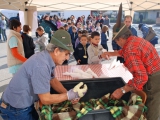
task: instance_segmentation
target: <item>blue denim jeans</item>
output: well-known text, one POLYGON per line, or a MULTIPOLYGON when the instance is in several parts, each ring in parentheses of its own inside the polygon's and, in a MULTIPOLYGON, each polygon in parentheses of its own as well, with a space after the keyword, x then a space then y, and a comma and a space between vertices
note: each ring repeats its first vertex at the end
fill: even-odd
POLYGON ((6 29, 2 29, 2 31, 3 41, 7 41, 6 29))
POLYGON ((9 105, 6 106, 6 108, 2 107, 2 100, 0 100, 0 113, 1 117, 5 120, 38 120, 39 118, 38 114, 35 109, 33 104, 32 106, 25 108, 21 109, 19 108, 15 108, 9 105))

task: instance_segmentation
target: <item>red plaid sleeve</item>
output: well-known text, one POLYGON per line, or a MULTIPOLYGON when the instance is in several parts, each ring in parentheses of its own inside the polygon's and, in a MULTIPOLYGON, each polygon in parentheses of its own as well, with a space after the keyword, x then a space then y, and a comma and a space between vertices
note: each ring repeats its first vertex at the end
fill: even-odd
POLYGON ((133 87, 138 90, 142 90, 143 88, 143 87, 147 81, 148 79, 148 77, 146 69, 144 66, 144 65, 139 56, 136 55, 137 52, 135 52, 131 51, 133 52, 128 52, 126 57, 125 55, 125 64, 124 64, 132 74, 133 75, 133 79, 131 80, 129 80, 128 85, 133 87))

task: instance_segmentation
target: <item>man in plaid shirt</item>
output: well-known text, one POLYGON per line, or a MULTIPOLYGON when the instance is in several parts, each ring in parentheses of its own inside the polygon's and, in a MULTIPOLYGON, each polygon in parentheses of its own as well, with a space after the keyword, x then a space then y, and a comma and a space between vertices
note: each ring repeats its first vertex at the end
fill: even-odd
POLYGON ((129 82, 123 87, 116 90, 112 93, 112 98, 115 99, 120 99, 122 96, 124 94, 135 89, 138 90, 143 90, 146 92, 147 96, 147 100, 146 105, 148 108, 147 116, 147 120, 156 120, 160 119, 160 86, 159 88, 160 82, 160 58, 156 50, 153 45, 148 42, 148 41, 144 39, 139 37, 134 36, 133 37, 131 32, 127 27, 127 26, 122 23, 120 23, 120 25, 115 24, 113 28, 113 39, 122 49, 117 52, 106 52, 106 55, 111 56, 120 56, 124 58, 125 62, 124 64, 132 74, 133 75, 133 79, 129 80, 129 82), (116 27, 119 26, 119 28, 116 27))

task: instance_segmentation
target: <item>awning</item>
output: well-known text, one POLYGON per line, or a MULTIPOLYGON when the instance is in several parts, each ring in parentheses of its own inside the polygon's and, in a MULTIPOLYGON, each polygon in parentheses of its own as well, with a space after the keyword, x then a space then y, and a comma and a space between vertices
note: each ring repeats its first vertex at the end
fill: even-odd
POLYGON ((120 0, 122 1, 116 0, 0 0, 0 9, 6 9, 19 10, 23 10, 27 7, 24 6, 37 6, 37 10, 39 11, 48 10, 55 11, 74 10, 112 10, 118 10, 118 8, 121 2, 122 2, 124 11, 128 11, 133 10, 131 11, 146 10, 156 10, 160 9, 160 0, 120 0))

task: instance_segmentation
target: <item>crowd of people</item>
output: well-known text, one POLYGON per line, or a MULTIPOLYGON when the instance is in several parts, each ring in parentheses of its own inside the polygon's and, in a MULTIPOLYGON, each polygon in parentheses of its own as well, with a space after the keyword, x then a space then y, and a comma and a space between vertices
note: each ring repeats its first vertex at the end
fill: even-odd
MULTIPOLYGON (((81 44, 81 37, 84 33, 85 34, 88 40, 87 39, 87 44, 93 44, 91 41, 91 34, 95 32, 98 32, 100 35, 100 41, 99 41, 103 48, 104 50, 105 48, 108 52, 108 47, 107 42, 109 38, 109 28, 111 27, 110 24, 110 18, 109 20, 108 16, 102 16, 101 13, 98 17, 89 15, 86 20, 84 15, 76 19, 73 15, 67 19, 62 19, 60 20, 56 15, 52 16, 50 16, 46 15, 41 17, 41 19, 39 19, 39 25, 45 28, 45 32, 49 34, 49 39, 51 39, 51 37, 57 29, 63 29, 68 32, 69 32, 70 35, 72 40, 72 44, 75 51, 74 56, 77 62, 77 64, 80 64, 80 62, 78 62, 83 60, 77 60, 75 55, 77 55, 78 51, 77 45, 80 44, 81 44), (49 28, 49 24, 46 28, 48 22, 54 26, 49 28)), ((131 30, 132 34, 132 35, 137 36, 137 31, 132 25, 132 18, 130 15, 126 15, 124 18, 124 22, 129 29, 131 30)), ((141 30, 143 35, 143 38, 147 39, 146 37, 148 33, 149 34, 150 30, 150 26, 149 28, 146 24, 140 23, 138 27, 139 27, 139 30, 141 30)), ((154 34, 154 36, 150 34, 152 36, 153 36, 151 40, 151 37, 148 41, 154 46, 156 45, 154 44, 158 44, 158 38, 156 34, 154 34)), ((116 44, 115 41, 112 41, 112 47, 114 51, 120 50, 122 48, 116 44)), ((124 61, 125 60, 121 57, 117 57, 117 61, 118 60, 123 63, 124 61)), ((87 61, 85 64, 89 64, 87 61)), ((86 51, 86 55, 87 53, 89 51, 86 51)), ((65 65, 67 62, 66 60, 65 65)), ((83 50, 84 51, 85 53, 85 50, 83 50)))
MULTIPOLYGON (((10 73, 15 74, 23 62, 24 62, 35 53, 34 51, 35 47, 35 43, 39 45, 39 50, 40 52, 46 49, 46 46, 49 44, 52 37, 57 30, 60 29, 68 32, 71 38, 72 44, 74 50, 73 55, 78 65, 89 64, 96 64, 101 63, 102 60, 106 59, 106 56, 103 55, 103 52, 108 51, 108 47, 107 42, 109 40, 109 36, 110 20, 107 16, 102 17, 101 13, 98 17, 93 16, 89 15, 86 20, 84 15, 76 19, 73 14, 67 19, 61 19, 57 16, 55 15, 53 16, 45 15, 40 18, 39 17, 38 24, 39 26, 36 31, 37 40, 34 42, 32 37, 28 33, 31 32, 31 28, 28 24, 23 26, 23 30, 21 32, 21 22, 16 19, 11 20, 10 23, 10 30, 11 38, 9 34, 8 37, 8 42, 10 50, 10 52, 8 52, 9 56, 13 56, 10 58, 8 56, 8 59, 13 59, 14 57, 15 61, 13 65, 9 65, 9 69, 10 73), (23 44, 18 44, 19 42, 18 41, 23 44), (19 49, 15 49, 16 46, 19 49), (14 38, 13 35, 12 33, 14 33, 14 38)), ((142 31, 143 37, 143 38, 148 39, 149 42, 154 46, 159 43, 158 42, 158 38, 156 34, 150 32, 150 30, 155 31, 146 25, 147 24, 140 23, 138 27, 142 31), (151 34, 149 36, 148 33, 150 33, 151 34)), ((124 17, 124 23, 129 29, 132 33, 132 35, 137 36, 137 31, 132 25, 132 18, 129 14, 124 17)), ((6 26, 5 18, 6 17, 2 16, 1 26, 2 34, 5 42, 6 40, 7 42, 7 37, 5 32, 6 26)), ((121 48, 113 39, 112 44, 113 50, 116 51, 120 50, 121 48)), ((117 58, 121 63, 125 63, 123 57, 118 56, 117 58)), ((65 60, 63 64, 68 64, 68 60, 65 60)))
POLYGON ((97 17, 93 17, 90 15, 89 15, 86 20, 84 15, 80 17, 77 18, 77 19, 72 15, 70 15, 72 16, 66 19, 60 19, 55 15, 53 16, 45 15, 40 18, 39 17, 38 24, 41 26, 45 26, 42 24, 47 23, 44 25, 51 24, 52 22, 52 26, 50 26, 50 31, 45 30, 48 32, 49 36, 50 35, 55 31, 61 27, 64 27, 66 31, 67 30, 70 34, 72 33, 72 29, 71 27, 75 26, 77 31, 82 30, 87 30, 89 34, 90 33, 94 31, 96 31, 100 33, 101 33, 102 26, 105 25, 109 27, 110 27, 110 21, 107 15, 105 18, 100 15, 97 17))
MULTIPOLYGON (((107 52, 108 50, 107 42, 109 38, 109 33, 110 21, 107 15, 104 19, 102 16, 103 15, 100 15, 97 17, 89 15, 86 20, 84 15, 81 16, 76 19, 72 14, 69 18, 65 19, 59 19, 56 15, 52 16, 44 15, 37 21, 39 21, 38 24, 43 27, 45 32, 48 33, 49 37, 49 41, 48 41, 49 43, 52 36, 57 29, 62 29, 66 31, 70 34, 74 51, 75 51, 74 54, 73 54, 77 62, 77 64, 88 64, 88 59, 91 59, 92 61, 92 57, 88 56, 88 48, 89 44, 92 44, 92 39, 94 39, 94 36, 98 36, 98 43, 96 43, 96 45, 97 47, 100 41, 103 47, 101 48, 106 49, 107 52), (85 59, 84 57, 85 55, 85 59), (80 56, 77 56, 78 55, 80 56), (86 60, 83 60, 84 59, 86 60)), ((64 64, 66 64, 69 62, 65 61, 64 64)), ((101 59, 98 55, 94 54, 97 56, 101 59)), ((95 48, 98 49, 100 48, 95 48)))

